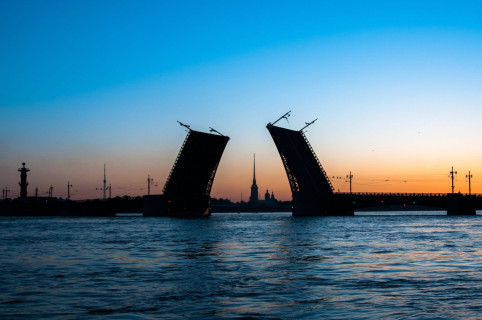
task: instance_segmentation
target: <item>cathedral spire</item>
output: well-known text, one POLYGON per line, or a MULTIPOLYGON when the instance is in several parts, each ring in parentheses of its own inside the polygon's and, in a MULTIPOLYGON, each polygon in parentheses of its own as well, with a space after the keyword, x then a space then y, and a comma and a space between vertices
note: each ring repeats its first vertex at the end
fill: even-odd
POLYGON ((253 183, 251 187, 251 191, 250 200, 249 198, 250 203, 257 203, 258 201, 258 187, 256 183, 255 170, 255 154, 254 154, 253 173, 253 183))
POLYGON ((256 182, 255 169, 255 155, 254 153, 254 157, 253 170, 253 183, 255 186, 256 182))

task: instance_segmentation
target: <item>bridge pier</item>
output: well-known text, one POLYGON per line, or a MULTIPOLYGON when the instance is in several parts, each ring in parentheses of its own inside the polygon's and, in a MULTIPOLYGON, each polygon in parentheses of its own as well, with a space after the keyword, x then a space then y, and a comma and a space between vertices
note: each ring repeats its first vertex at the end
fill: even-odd
POLYGON ((166 216, 167 214, 167 202, 164 196, 165 195, 145 195, 143 198, 143 216, 147 217, 160 216, 166 216))
POLYGON ((465 195, 465 196, 460 193, 456 194, 447 194, 447 215, 476 215, 476 200, 475 196, 471 195, 465 195))

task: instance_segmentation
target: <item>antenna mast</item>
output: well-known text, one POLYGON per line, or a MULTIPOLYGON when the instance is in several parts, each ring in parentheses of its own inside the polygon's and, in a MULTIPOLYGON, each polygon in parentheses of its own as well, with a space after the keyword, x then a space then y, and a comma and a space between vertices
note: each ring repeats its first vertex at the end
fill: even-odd
POLYGON ((106 196, 106 166, 104 162, 104 172, 103 187, 103 199, 105 202, 106 196))
POLYGON ((451 185, 452 195, 454 192, 454 175, 457 175, 457 171, 454 171, 453 167, 452 165, 452 170, 450 172, 451 181, 451 185))
POLYGON ((209 127, 210 131, 210 132, 214 132, 220 135, 221 136, 225 136, 219 132, 211 127, 209 127))
POLYGON ((469 170, 468 175, 466 175, 466 178, 468 178, 469 188, 469 195, 471 195, 471 178, 473 177, 471 173, 470 172, 469 170))
POLYGON ((190 130, 190 125, 187 125, 179 121, 177 121, 180 125, 186 128, 190 131, 191 129, 190 130))
POLYGON ((68 180, 68 186, 67 184, 68 190, 68 198, 70 201, 70 187, 72 187, 72 186, 68 180))
POLYGON ((288 120, 287 119, 290 115, 291 110, 289 111, 279 118, 274 122, 271 124, 268 125, 273 125, 277 123, 279 121, 284 118, 284 119, 288 120))
POLYGON ((350 187, 350 194, 352 194, 352 180, 353 176, 351 170, 348 176, 347 174, 347 178, 349 179, 350 187))
POLYGON ((150 195, 150 188, 152 181, 153 183, 153 178, 150 178, 150 175, 148 175, 148 180, 147 178, 148 186, 148 195, 150 195))
POLYGON ((9 187, 5 187, 5 189, 3 189, 3 200, 7 199, 8 197, 8 192, 9 192, 11 191, 7 188, 9 187))
POLYGON ((305 122, 306 125, 300 130, 299 131, 301 132, 306 128, 312 124, 319 119, 317 119, 316 117, 316 119, 310 122, 309 123, 305 122))

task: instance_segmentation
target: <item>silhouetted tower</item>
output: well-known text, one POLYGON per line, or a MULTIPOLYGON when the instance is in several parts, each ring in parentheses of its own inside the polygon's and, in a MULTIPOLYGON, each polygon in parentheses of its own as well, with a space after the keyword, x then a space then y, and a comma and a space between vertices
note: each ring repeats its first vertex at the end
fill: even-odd
POLYGON ((38 197, 38 188, 36 185, 35 192, 35 197, 38 197))
POLYGON ((254 154, 254 158, 253 177, 253 182, 251 188, 251 193, 250 197, 249 202, 253 203, 257 203, 258 201, 258 187, 256 183, 255 172, 255 156, 254 154))
POLYGON ((49 189, 49 198, 52 198, 53 196, 53 191, 54 187, 51 185, 49 189))
POLYGON ((267 188, 265 195, 265 201, 269 201, 270 199, 270 195, 268 190, 267 188))
POLYGON ((109 184, 109 199, 111 199, 111 192, 112 188, 111 190, 111 184, 109 184))
POLYGON ((453 167, 452 165, 452 170, 450 172, 451 181, 451 185, 452 195, 454 192, 454 175, 457 175, 457 171, 454 171, 453 167))
POLYGON ((103 187, 103 200, 107 199, 106 198, 106 166, 104 163, 104 172, 103 187))
POLYGON ((150 188, 152 181, 153 183, 153 178, 150 178, 150 175, 148 175, 147 184, 148 182, 148 195, 150 195, 150 188))
POLYGON ((351 172, 351 170, 348 176, 347 174, 347 178, 349 179, 349 183, 351 184, 349 184, 350 188, 350 194, 352 194, 352 180, 353 176, 351 172))
POLYGON ((27 169, 29 168, 25 168, 25 163, 22 163, 23 167, 18 169, 18 170, 20 173, 20 177, 21 179, 19 183, 20 189, 20 197, 23 198, 27 197, 27 188, 28 184, 27 179, 27 172, 31 170, 27 169))
POLYGON ((468 178, 469 188, 469 195, 471 195, 471 178, 473 177, 470 172, 470 170, 467 176, 466 174, 466 178, 468 178))
POLYGON ((68 198, 70 201, 70 187, 72 187, 72 186, 68 180, 68 186, 67 184, 68 190, 68 198))

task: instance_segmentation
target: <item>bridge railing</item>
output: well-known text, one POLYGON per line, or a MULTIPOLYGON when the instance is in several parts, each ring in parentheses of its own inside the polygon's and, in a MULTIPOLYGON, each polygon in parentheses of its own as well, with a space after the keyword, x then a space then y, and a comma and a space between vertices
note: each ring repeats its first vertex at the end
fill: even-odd
POLYGON ((173 166, 172 167, 162 191, 164 194, 167 187, 174 170, 180 157, 182 153, 186 143, 190 135, 191 131, 192 130, 188 130, 188 133, 183 143, 177 156, 173 166))
POLYGON ((318 164, 322 172, 332 191, 334 191, 334 188, 331 182, 331 181, 325 171, 311 145, 305 135, 303 131, 300 131, 311 152, 318 164))
MULTIPOLYGON (((447 193, 393 193, 373 192, 357 192, 355 193, 351 193, 352 194, 350 195, 361 196, 385 196, 389 197, 391 196, 395 196, 400 197, 398 196, 423 197, 436 197, 447 196, 447 193)), ((338 192, 334 194, 342 194, 347 195, 351 194, 348 192, 338 192)))
MULTIPOLYGON (((386 197, 394 196, 419 197, 444 197, 451 193, 394 193, 372 192, 352 192, 351 195, 360 196, 388 196, 386 197)), ((349 195, 351 193, 347 192, 336 192, 335 194, 345 195, 349 195)), ((478 197, 482 197, 482 194, 472 194, 472 196, 478 197)), ((469 194, 463 194, 465 196, 469 194)))

